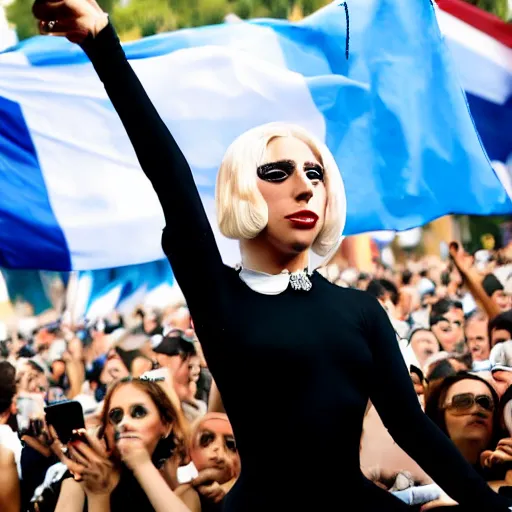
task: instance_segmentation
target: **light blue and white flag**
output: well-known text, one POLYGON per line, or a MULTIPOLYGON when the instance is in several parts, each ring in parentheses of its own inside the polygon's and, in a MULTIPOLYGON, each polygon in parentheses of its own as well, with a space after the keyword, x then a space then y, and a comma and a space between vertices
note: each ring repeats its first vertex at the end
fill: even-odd
MULTIPOLYGON (((437 24, 434 9, 429 0, 350 0, 345 4, 334 3, 298 23, 273 20, 260 20, 177 31, 123 45, 133 66, 190 163, 205 206, 217 234, 214 212, 214 187, 216 172, 227 146, 242 132, 261 123, 279 120, 300 123, 325 141, 335 156, 345 183, 348 205, 347 234, 387 229, 400 230, 418 226, 446 213, 503 214, 512 212, 512 203, 488 161, 470 117, 465 98, 437 24)), ((152 261, 163 257, 160 245, 163 216, 155 194, 141 171, 126 134, 90 64, 81 49, 63 39, 36 37, 0 55, 0 265, 7 267, 58 269, 99 269, 152 261)), ((237 244, 218 237, 224 260, 231 265, 239 260, 237 244)))

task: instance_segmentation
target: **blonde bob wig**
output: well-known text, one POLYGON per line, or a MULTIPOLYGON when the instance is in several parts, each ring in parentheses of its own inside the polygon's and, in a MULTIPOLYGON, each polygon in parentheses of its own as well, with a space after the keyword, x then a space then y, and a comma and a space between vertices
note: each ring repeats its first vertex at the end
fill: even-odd
POLYGON ((324 179, 327 195, 327 204, 324 224, 311 249, 320 256, 325 256, 333 253, 339 245, 346 218, 346 200, 344 186, 338 167, 329 149, 319 140, 302 127, 287 123, 270 123, 250 129, 235 139, 226 152, 217 176, 216 191, 216 206, 218 223, 221 233, 229 239, 253 239, 268 225, 268 210, 267 205, 257 186, 257 168, 264 163, 268 144, 277 137, 294 137, 308 145, 324 169, 324 179))

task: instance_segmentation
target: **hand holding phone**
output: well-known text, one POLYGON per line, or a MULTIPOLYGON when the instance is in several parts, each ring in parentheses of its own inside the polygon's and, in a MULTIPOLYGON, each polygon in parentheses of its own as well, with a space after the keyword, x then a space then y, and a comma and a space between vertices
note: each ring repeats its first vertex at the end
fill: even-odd
POLYGON ((65 445, 69 443, 73 436, 73 431, 85 428, 85 424, 83 410, 81 404, 77 401, 70 400, 57 403, 49 406, 45 408, 46 418, 47 424, 52 425, 61 443, 65 445))

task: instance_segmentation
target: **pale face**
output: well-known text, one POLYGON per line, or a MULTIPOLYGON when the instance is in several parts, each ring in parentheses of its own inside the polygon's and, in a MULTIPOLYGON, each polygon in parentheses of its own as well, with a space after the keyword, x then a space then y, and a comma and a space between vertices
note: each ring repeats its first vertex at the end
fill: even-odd
POLYGON ((467 324, 465 331, 466 333, 466 343, 474 361, 484 361, 488 359, 490 354, 490 347, 487 329, 487 320, 474 320, 467 324))
POLYGON ((110 446, 114 446, 116 431, 120 439, 125 439, 135 438, 141 440, 149 453, 153 453, 160 439, 169 435, 171 426, 164 425, 157 408, 154 402, 148 394, 132 384, 125 384, 118 388, 112 395, 108 412, 108 421, 104 431, 110 446))
POLYGON ((431 326, 431 330, 439 341, 443 349, 448 352, 454 352, 458 339, 458 328, 453 326, 452 323, 447 320, 442 320, 431 326))
POLYGON ((439 344, 433 332, 425 330, 421 330, 413 334, 411 341, 411 347, 422 368, 423 368, 426 361, 430 356, 439 352, 439 344))
MULTIPOLYGON (((487 409, 476 403, 474 402, 468 407, 457 408, 455 407, 448 407, 445 412, 445 418, 447 431, 449 436, 456 445, 469 442, 479 443, 482 450, 486 449, 491 441, 492 435, 493 420, 492 411, 487 409)), ((483 396, 482 404, 493 400, 492 395, 490 391, 485 383, 468 379, 459 381, 452 385, 448 391, 443 405, 447 405, 464 395, 468 394, 477 399, 483 396)))
POLYGON ((272 140, 268 145, 264 164, 258 168, 258 188, 266 202, 268 207, 268 225, 261 234, 279 253, 290 254, 298 254, 310 248, 324 225, 327 197, 322 166, 310 147, 299 139, 291 137, 280 137, 272 140))
POLYGON ((491 299, 495 302, 502 312, 508 311, 512 306, 512 297, 504 292, 503 290, 499 290, 494 292, 491 299))
POLYGON ((230 480, 239 473, 240 466, 240 462, 233 434, 229 433, 216 431, 216 429, 205 426, 198 431, 194 440, 194 447, 191 453, 192 460, 199 472, 207 468, 214 468, 220 471, 217 480, 221 484, 230 480))

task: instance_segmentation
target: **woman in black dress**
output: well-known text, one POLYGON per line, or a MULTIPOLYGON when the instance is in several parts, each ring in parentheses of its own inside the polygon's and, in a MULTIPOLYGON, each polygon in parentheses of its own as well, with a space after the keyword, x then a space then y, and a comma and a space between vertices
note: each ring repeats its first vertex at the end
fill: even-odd
POLYGON ((366 480, 360 471, 359 450, 363 418, 370 398, 393 437, 452 498, 473 510, 508 510, 507 500, 492 492, 438 428, 422 412, 387 315, 376 299, 363 292, 334 286, 317 272, 306 273, 310 247, 324 254, 335 248, 342 228, 343 189, 330 151, 299 128, 280 125, 261 128, 242 136, 227 152, 219 176, 217 192, 218 219, 223 233, 240 239, 243 268, 240 272, 224 265, 187 161, 155 109, 128 62, 114 30, 94 0, 40 0, 33 6, 43 33, 63 35, 81 44, 91 61, 127 131, 142 168, 159 196, 166 222, 161 242, 192 314, 195 327, 233 427, 242 463, 241 476, 226 498, 225 510, 238 512, 303 510, 392 511, 409 510, 404 504, 366 480), (282 381, 293 382, 285 401, 278 394, 282 381), (273 421, 265 429, 257 419, 262 412, 273 421))

